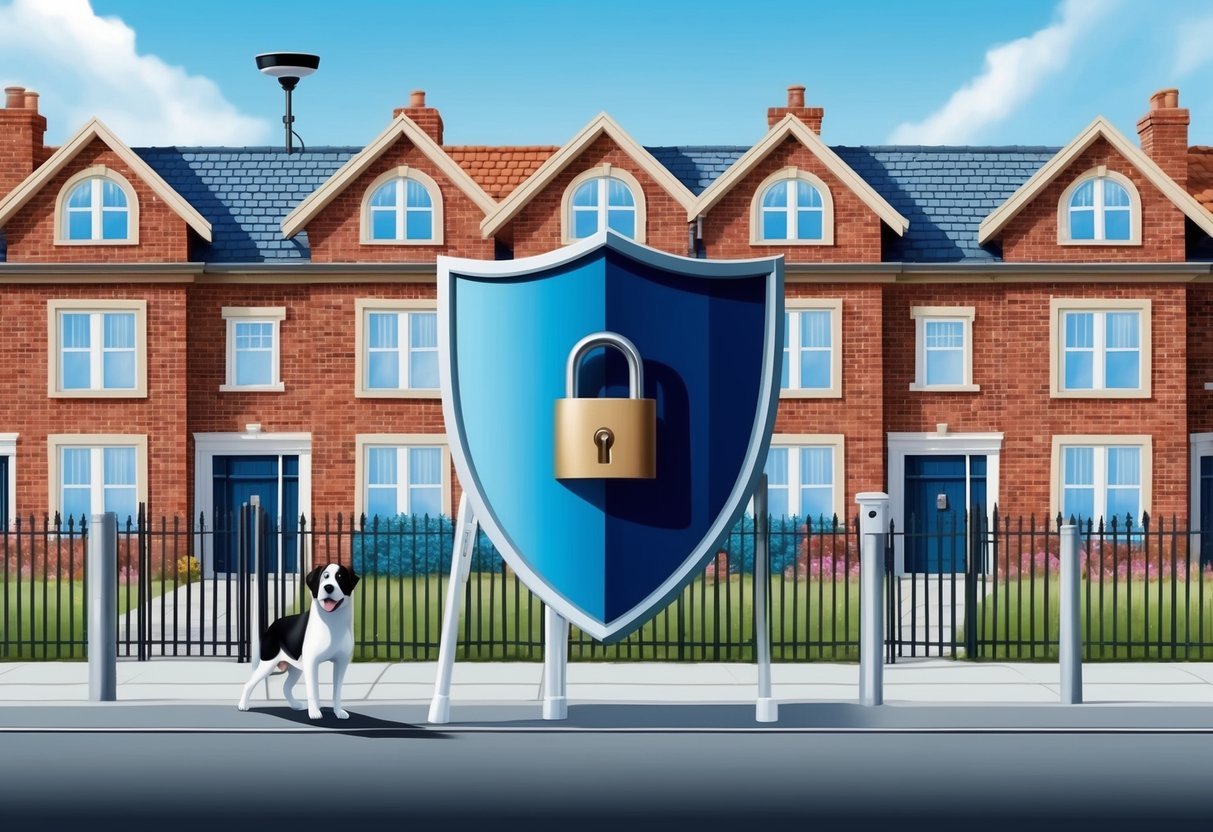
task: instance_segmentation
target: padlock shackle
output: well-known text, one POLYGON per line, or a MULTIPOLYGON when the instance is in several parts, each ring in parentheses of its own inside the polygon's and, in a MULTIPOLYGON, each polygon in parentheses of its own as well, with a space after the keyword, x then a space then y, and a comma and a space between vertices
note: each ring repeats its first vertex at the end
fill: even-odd
POLYGON ((587 335, 575 344, 568 357, 566 369, 566 397, 578 398, 578 389, 577 376, 581 361, 590 351, 598 347, 614 347, 623 353, 628 363, 630 399, 640 399, 643 395, 643 369, 641 356, 635 344, 620 334, 608 331, 601 331, 587 335))

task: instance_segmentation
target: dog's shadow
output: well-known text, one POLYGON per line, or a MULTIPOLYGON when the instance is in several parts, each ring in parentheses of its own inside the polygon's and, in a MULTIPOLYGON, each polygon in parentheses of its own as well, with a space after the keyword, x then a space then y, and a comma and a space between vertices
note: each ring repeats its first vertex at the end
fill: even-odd
POLYGON ((286 707, 254 708, 259 713, 278 718, 305 727, 330 729, 345 735, 377 739, 437 739, 448 738, 447 734, 408 723, 384 719, 349 711, 349 718, 344 720, 337 719, 329 708, 322 708, 322 719, 314 720, 309 718, 306 710, 296 710, 286 707))

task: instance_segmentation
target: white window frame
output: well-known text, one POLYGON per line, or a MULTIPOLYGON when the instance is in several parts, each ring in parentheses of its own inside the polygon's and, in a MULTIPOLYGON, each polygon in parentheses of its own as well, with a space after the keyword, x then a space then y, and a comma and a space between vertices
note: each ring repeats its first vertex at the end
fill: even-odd
MULTIPOLYGON (((794 167, 785 167, 769 176, 760 183, 752 198, 750 216, 750 244, 756 246, 817 246, 834 244, 834 209, 831 191, 823 180, 808 171, 794 167), (798 180, 806 182, 818 191, 822 201, 822 237, 818 239, 766 239, 764 235, 762 199, 771 187, 781 182, 791 183, 798 180)), ((789 231, 796 227, 794 202, 795 190, 789 191, 789 231)))
POLYGON ((146 300, 133 299, 127 300, 49 299, 47 303, 47 395, 51 398, 147 398, 147 331, 146 300), (133 313, 135 317, 135 346, 134 350, 135 384, 134 388, 106 388, 98 386, 103 382, 102 362, 104 349, 102 316, 107 313, 133 313), (64 314, 90 314, 90 350, 91 356, 90 389, 63 389, 62 380, 61 319, 64 314))
MULTIPOLYGON (((1064 449, 1087 447, 1094 448, 1094 503, 1096 511, 1107 511, 1107 498, 1106 452, 1109 447, 1136 447, 1140 449, 1140 512, 1145 513, 1151 512, 1152 498, 1152 435, 1054 435, 1052 439, 1050 511, 1050 518, 1055 518, 1061 510, 1063 492, 1065 485, 1063 481, 1064 449)), ((1097 516, 1094 522, 1100 522, 1097 516)), ((1111 519, 1105 517, 1105 523, 1111 519)))
POLYGON ((363 195, 360 216, 360 242, 364 245, 413 246, 434 246, 444 244, 444 214, 441 190, 434 179, 419 169, 406 166, 398 166, 385 172, 372 181, 363 195), (430 238, 406 239, 404 235, 407 225, 404 180, 411 180, 421 185, 428 192, 431 202, 430 211, 432 215, 431 234, 430 238), (376 239, 373 235, 373 228, 371 199, 378 188, 392 180, 398 181, 396 219, 397 237, 393 239, 376 239))
MULTIPOLYGON (((788 486, 775 486, 789 488, 789 507, 795 506, 798 510, 800 503, 800 491, 809 486, 804 485, 799 475, 799 453, 792 453, 803 448, 830 448, 833 453, 833 482, 831 486, 833 512, 839 519, 840 523, 846 523, 845 502, 845 436, 841 434, 773 434, 771 441, 770 450, 781 449, 788 451, 788 486), (796 498, 793 502, 791 492, 795 482, 796 498)), ((753 504, 751 499, 747 512, 753 515, 753 504)), ((768 482, 768 496, 772 487, 768 482)))
POLYGON ((286 307, 222 307, 221 314, 226 323, 226 382, 220 386, 220 392, 284 392, 285 388, 280 374, 281 340, 281 323, 286 317, 286 307), (236 323, 259 323, 272 325, 273 346, 271 359, 272 379, 270 384, 247 385, 236 384, 236 356, 235 339, 236 323))
MULTIPOLYGON (((1057 298, 1050 298, 1050 397, 1055 398, 1106 398, 1123 399, 1152 397, 1152 303, 1150 299, 1119 299, 1057 298), (1065 332, 1064 319, 1066 313, 1096 313, 1099 322, 1104 320, 1103 314, 1109 311, 1134 311, 1139 313, 1140 329, 1139 388, 1109 388, 1098 386, 1088 389, 1068 389, 1064 387, 1065 371, 1065 332)), ((1095 368, 1092 381, 1102 385, 1106 380, 1102 372, 1104 352, 1101 348, 1105 338, 1102 323, 1095 324, 1095 368)))
POLYGON ((60 190, 56 200, 54 223, 54 246, 88 246, 137 245, 139 241, 139 205, 134 189, 126 178, 116 171, 102 165, 95 165, 82 170, 70 178, 60 190), (107 180, 119 186, 126 196, 127 204, 125 210, 128 216, 127 237, 118 239, 101 239, 101 217, 105 209, 101 204, 101 189, 100 184, 102 180, 107 180), (74 240, 69 238, 69 225, 66 220, 67 214, 67 200, 76 187, 86 180, 94 180, 92 196, 92 239, 74 240))
POLYGON ((975 315, 975 308, 971 306, 951 307, 911 307, 911 317, 915 325, 915 380, 909 386, 909 391, 950 392, 980 392, 980 386, 972 382, 973 362, 973 326, 975 315), (927 353, 926 338, 926 323, 928 322, 953 322, 961 324, 963 333, 962 380, 957 384, 926 384, 927 353))
MULTIPOLYGON (((409 315, 419 312, 426 313, 437 313, 436 301, 428 299, 359 298, 355 300, 355 398, 391 398, 436 399, 442 397, 440 388, 417 388, 403 387, 395 389, 369 387, 369 348, 367 341, 369 315, 373 313, 395 313, 409 315)), ((409 335, 408 330, 402 327, 400 331, 403 355, 401 376, 402 380, 407 378, 407 355, 411 348, 405 340, 409 335)))
MULTIPOLYGON (((61 515, 63 511, 62 496, 63 488, 61 467, 62 451, 68 448, 88 448, 92 453, 91 469, 93 481, 90 485, 90 498, 93 509, 90 514, 103 512, 104 502, 103 449, 117 447, 134 447, 136 457, 136 505, 147 502, 148 441, 146 434, 52 434, 47 436, 48 462, 48 494, 49 510, 52 515, 57 512, 61 515)), ((126 518, 119 518, 120 527, 125 523, 126 518)))
POLYGON ((1140 195, 1132 181, 1125 176, 1101 165, 1082 173, 1064 190, 1058 204, 1057 225, 1058 231, 1057 238, 1059 245, 1142 246, 1142 216, 1140 195), (1126 190, 1130 203, 1129 239, 1125 240, 1108 240, 1103 238, 1106 232, 1104 220, 1103 180, 1111 180, 1126 190), (1093 199, 1094 225, 1094 240, 1072 239, 1070 224, 1070 202, 1075 191, 1089 180, 1095 180, 1093 199))
POLYGON ((7 457, 8 461, 7 468, 7 515, 10 529, 15 528, 18 517, 16 495, 17 478, 16 474, 17 456, 17 441, 20 433, 12 433, 0 433, 0 457, 7 457))
MULTIPOLYGON (((355 464, 355 492, 354 497, 355 517, 362 517, 369 502, 367 498, 368 489, 366 464, 369 448, 395 448, 399 451, 414 448, 439 448, 441 457, 440 503, 442 516, 451 516, 451 457, 446 434, 358 434, 355 438, 356 451, 355 464)), ((404 471, 406 483, 397 483, 397 489, 405 491, 407 501, 407 466, 403 468, 398 467, 398 471, 404 471)))
POLYGON ((606 228, 608 206, 606 200, 608 192, 605 180, 609 178, 618 179, 630 189, 633 198, 635 221, 635 242, 642 243, 646 242, 646 230, 647 212, 644 194, 639 181, 627 170, 608 164, 604 164, 585 171, 573 179, 563 193, 561 205, 561 236, 563 245, 569 245, 580 241, 574 235, 573 210, 572 197, 580 186, 591 180, 600 179, 604 180, 599 186, 599 203, 597 207, 599 221, 598 232, 606 228))
POLYGON ((785 311, 788 315, 787 349, 786 354, 789 371, 789 386, 780 390, 780 397, 785 399, 806 398, 842 398, 842 324, 843 304, 841 299, 797 298, 786 298, 785 311), (830 312, 831 353, 830 362, 830 386, 822 388, 803 388, 798 386, 800 369, 800 351, 799 342, 801 321, 799 312, 830 312))

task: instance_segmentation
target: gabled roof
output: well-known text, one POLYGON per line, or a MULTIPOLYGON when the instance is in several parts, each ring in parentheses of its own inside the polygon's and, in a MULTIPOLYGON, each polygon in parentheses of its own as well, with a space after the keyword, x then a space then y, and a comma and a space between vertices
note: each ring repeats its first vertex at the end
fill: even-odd
POLYGON ((315 215, 325 207, 401 137, 407 138, 417 149, 431 161, 462 191, 487 214, 496 207, 496 203, 467 172, 461 167, 427 134, 413 121, 401 112, 385 130, 361 151, 351 158, 318 189, 309 195, 281 222, 282 234, 288 239, 299 233, 315 215))
POLYGON ((540 192, 590 145, 601 136, 607 135, 635 162, 681 205, 689 210, 696 199, 683 183, 634 140, 605 113, 600 113, 564 145, 547 159, 543 164, 505 199, 481 223, 482 234, 486 237, 493 235, 512 219, 540 192))
POLYGON ((150 166, 112 133, 100 120, 93 118, 0 202, 0 228, 87 146, 95 139, 102 141, 172 210, 205 240, 211 241, 211 226, 196 209, 175 190, 150 166))
POLYGON ((1170 178, 1159 166, 1100 115, 1094 119, 1076 138, 1063 148, 1044 165, 1007 200, 983 220, 978 231, 978 242, 983 244, 992 239, 1045 188, 1069 167, 1072 162, 1098 139, 1103 138, 1178 208, 1208 234, 1213 235, 1213 216, 1194 198, 1170 178))
POLYGON ((755 167, 788 138, 795 138, 823 163, 825 167, 899 235, 904 235, 909 226, 909 221, 897 211, 860 176, 824 143, 819 136, 794 115, 788 114, 768 132, 766 136, 743 155, 701 193, 695 203, 688 208, 688 220, 692 220, 708 211, 755 167))

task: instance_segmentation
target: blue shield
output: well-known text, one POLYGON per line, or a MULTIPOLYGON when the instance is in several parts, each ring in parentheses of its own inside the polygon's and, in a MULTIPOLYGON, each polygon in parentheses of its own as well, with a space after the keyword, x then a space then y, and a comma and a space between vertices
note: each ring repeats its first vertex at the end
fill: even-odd
MULTIPOLYGON (((670 256, 607 231, 545 255, 504 262, 438 258, 439 354, 444 414, 455 467, 475 517, 511 568, 542 600, 593 637, 609 642, 626 636, 669 602, 702 569, 742 513, 763 469, 776 412, 782 356, 783 304, 782 258, 735 261, 710 261, 670 256), (621 334, 636 344, 643 359, 644 397, 657 400, 655 480, 557 480, 554 475, 554 402, 565 396, 565 367, 571 349, 584 335, 605 330, 621 334)), ((621 355, 599 348, 582 363, 579 378, 580 396, 627 396, 627 365, 621 355)))

